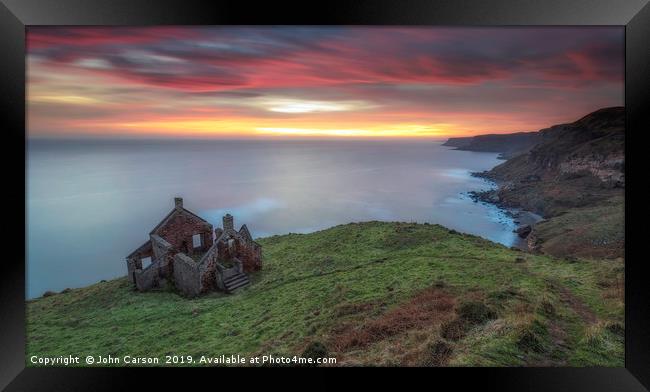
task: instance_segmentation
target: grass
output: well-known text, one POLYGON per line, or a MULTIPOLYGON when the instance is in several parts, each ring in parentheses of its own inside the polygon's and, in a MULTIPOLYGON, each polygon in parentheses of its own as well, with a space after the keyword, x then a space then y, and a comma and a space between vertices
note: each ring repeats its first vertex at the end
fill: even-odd
POLYGON ((474 236, 455 233, 437 225, 400 223, 370 222, 342 225, 311 234, 291 234, 258 239, 263 248, 264 269, 252 276, 252 284, 233 295, 211 293, 195 299, 184 299, 171 290, 141 293, 135 291, 125 277, 27 302, 27 350, 28 356, 88 355, 141 356, 190 355, 194 357, 228 355, 299 355, 304 352, 325 352, 337 358, 337 365, 464 366, 517 366, 522 365, 623 366, 623 295, 612 288, 622 279, 623 261, 566 260, 517 252, 474 236), (445 339, 441 330, 454 321, 463 332, 457 339, 445 339))
POLYGON ((562 214, 540 223, 535 226, 535 235, 539 238, 542 252, 554 255, 576 255, 586 257, 615 258, 622 255, 624 247, 624 205, 623 196, 621 195, 593 206, 570 209, 562 214))

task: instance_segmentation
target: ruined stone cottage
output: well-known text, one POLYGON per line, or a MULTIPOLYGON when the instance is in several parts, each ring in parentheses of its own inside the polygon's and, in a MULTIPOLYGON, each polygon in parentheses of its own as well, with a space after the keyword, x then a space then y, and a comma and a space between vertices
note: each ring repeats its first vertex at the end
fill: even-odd
POLYGON ((218 228, 213 231, 213 226, 201 217, 184 208, 182 198, 175 198, 175 207, 149 234, 149 239, 126 258, 128 276, 138 290, 145 291, 166 284, 171 284, 183 295, 192 297, 210 291, 217 290, 229 292, 250 283, 248 273, 261 269, 261 246, 254 241, 246 225, 241 226, 240 231, 235 230, 233 217, 228 214, 223 217, 223 228, 218 228))

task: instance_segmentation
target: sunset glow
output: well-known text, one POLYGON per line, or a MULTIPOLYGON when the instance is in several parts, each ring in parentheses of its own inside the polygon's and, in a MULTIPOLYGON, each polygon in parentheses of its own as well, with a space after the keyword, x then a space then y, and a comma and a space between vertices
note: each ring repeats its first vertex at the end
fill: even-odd
POLYGON ((538 28, 262 27, 91 27, 28 27, 27 114, 29 137, 215 137, 238 138, 271 137, 418 137, 431 138, 535 130, 554 124, 572 121, 595 109, 623 104, 623 29, 618 27, 538 28))

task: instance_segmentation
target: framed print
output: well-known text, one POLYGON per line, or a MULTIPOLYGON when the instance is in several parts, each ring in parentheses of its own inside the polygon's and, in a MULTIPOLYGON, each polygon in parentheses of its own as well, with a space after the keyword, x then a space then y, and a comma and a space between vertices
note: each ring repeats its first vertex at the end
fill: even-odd
POLYGON ((1 12, 3 65, 2 90, 7 168, 8 250, 2 278, 2 386, 10 390, 130 389, 201 367, 208 378, 263 371, 272 377, 284 371, 331 372, 338 368, 383 368, 467 387, 474 380, 498 390, 644 391, 649 384, 648 296, 641 260, 628 250, 642 247, 627 194, 638 183, 634 148, 647 125, 650 13, 647 1, 475 1, 364 1, 312 4, 176 1, 3 1, 1 12))

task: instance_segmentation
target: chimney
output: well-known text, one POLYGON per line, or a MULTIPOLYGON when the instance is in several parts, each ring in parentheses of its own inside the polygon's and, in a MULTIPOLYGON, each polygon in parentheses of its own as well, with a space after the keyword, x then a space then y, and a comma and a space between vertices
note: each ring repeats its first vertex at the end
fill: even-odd
POLYGON ((228 214, 226 214, 223 218, 223 228, 224 230, 228 230, 229 229, 234 230, 234 220, 232 215, 228 214))
POLYGON ((183 199, 180 197, 175 197, 174 199, 176 211, 177 210, 179 211, 183 209, 183 199))

